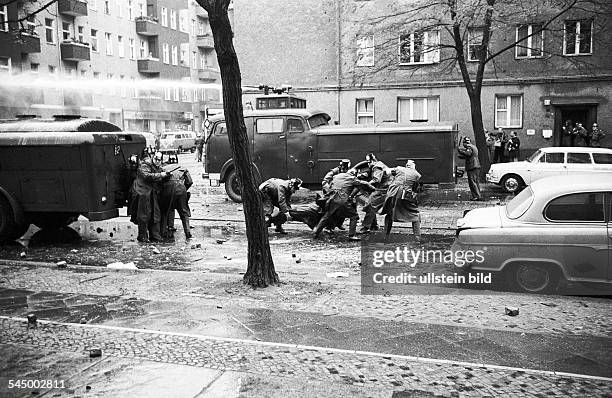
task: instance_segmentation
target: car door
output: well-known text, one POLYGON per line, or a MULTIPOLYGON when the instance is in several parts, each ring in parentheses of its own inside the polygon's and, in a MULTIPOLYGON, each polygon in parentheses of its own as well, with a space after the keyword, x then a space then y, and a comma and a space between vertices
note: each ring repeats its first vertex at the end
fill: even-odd
POLYGON ((287 119, 287 158, 287 169, 290 177, 299 177, 306 183, 316 183, 318 179, 317 166, 314 158, 316 151, 316 135, 310 131, 302 118, 289 116, 287 119))
POLYGON ((563 175, 567 172, 565 161, 565 152, 544 152, 536 161, 531 163, 528 169, 528 177, 529 181, 524 181, 528 184, 541 178, 563 175))
POLYGON ((608 210, 607 217, 607 225, 608 247, 608 281, 612 281, 612 192, 607 192, 607 206, 608 210))
POLYGON ((284 118, 278 116, 276 117, 263 117, 255 118, 254 123, 254 150, 253 159, 261 174, 262 180, 266 180, 273 177, 280 178, 288 178, 286 155, 287 153, 287 137, 284 118))
POLYGON ((549 221, 541 237, 548 244, 545 250, 550 259, 564 266, 567 277, 585 281, 604 281, 608 279, 609 245, 609 233, 604 210, 604 202, 605 192, 579 192, 560 196, 550 201, 544 209, 544 217, 549 221))
POLYGON ((566 161, 567 171, 568 174, 575 174, 592 173, 594 169, 591 154, 587 152, 571 152, 571 151, 567 153, 566 161))

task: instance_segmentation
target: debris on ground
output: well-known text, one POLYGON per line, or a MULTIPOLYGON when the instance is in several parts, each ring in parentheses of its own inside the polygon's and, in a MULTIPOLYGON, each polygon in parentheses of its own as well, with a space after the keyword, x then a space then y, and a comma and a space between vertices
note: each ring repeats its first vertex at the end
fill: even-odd
POLYGON ((326 274, 328 278, 347 278, 349 277, 349 273, 347 272, 332 272, 326 274))
POLYGON ((297 257, 299 258, 296 258, 295 262, 297 263, 301 263, 302 259, 301 261, 301 258, 297 257))
POLYGON ((216 242, 218 244, 222 244, 227 241, 224 239, 217 239, 216 242))
POLYGON ((155 254, 160 254, 161 252, 157 247, 153 246, 152 248, 152 252, 155 254))
POLYGON ((515 316, 519 315, 519 309, 515 307, 505 307, 505 315, 511 316, 515 316))
POLYGON ((57 267, 60 268, 66 268, 67 264, 67 262, 65 261, 60 261, 56 263, 57 267))
POLYGON ((99 348, 92 348, 94 349, 90 349, 89 354, 90 358, 92 358, 101 357, 102 353, 101 349, 99 348))
POLYGON ((21 252, 20 254, 20 258, 21 256, 22 258, 26 256, 26 253, 25 252, 21 252))
POLYGON ((137 268, 134 262, 122 263, 124 262, 115 262, 107 265, 107 268, 111 269, 122 270, 137 270, 137 268))

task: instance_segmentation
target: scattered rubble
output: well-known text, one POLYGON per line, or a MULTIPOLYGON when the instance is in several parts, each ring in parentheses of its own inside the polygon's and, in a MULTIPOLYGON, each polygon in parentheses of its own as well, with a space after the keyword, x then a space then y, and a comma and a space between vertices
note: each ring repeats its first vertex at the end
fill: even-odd
POLYGON ((515 316, 519 315, 519 309, 515 307, 505 307, 505 315, 511 316, 515 316))

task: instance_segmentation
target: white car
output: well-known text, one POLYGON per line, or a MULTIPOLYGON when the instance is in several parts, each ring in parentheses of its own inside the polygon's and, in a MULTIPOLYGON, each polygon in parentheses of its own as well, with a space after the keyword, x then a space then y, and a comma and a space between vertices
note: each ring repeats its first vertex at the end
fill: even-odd
POLYGON ((515 290, 532 293, 547 293, 554 292, 561 278, 572 282, 592 285, 596 283, 602 286, 596 294, 612 294, 612 179, 605 175, 585 174, 581 175, 544 178, 530 185, 504 206, 482 208, 469 211, 457 223, 457 236, 452 248, 454 252, 468 252, 481 253, 479 258, 458 268, 475 272, 484 272, 496 274, 496 279, 510 285, 515 290))
POLYGON ((609 175, 612 180, 612 149, 584 147, 549 147, 539 149, 526 160, 519 162, 500 163, 492 164, 490 169, 486 176, 487 182, 498 184, 507 192, 513 193, 519 191, 526 186, 539 179, 546 177, 584 173, 603 173, 609 175))

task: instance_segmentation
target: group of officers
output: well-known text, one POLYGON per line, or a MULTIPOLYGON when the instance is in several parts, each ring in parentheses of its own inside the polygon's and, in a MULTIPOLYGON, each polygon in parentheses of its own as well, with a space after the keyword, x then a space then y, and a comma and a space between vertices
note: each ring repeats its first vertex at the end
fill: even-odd
MULTIPOLYGON (((384 231, 388 237, 394 221, 412 223, 415 240, 420 242, 420 216, 417 199, 418 183, 421 176, 412 160, 408 160, 404 166, 392 168, 379 161, 372 152, 365 156, 368 167, 363 171, 352 168, 350 160, 345 159, 336 167, 329 170, 322 182, 324 196, 318 200, 320 217, 314 228, 314 238, 318 238, 324 229, 331 232, 336 228, 344 230, 343 224, 345 219, 349 219, 348 240, 359 240, 358 234, 366 234, 379 229, 376 214, 385 215, 384 231), (359 218, 357 210, 357 202, 363 203, 364 216, 360 230, 356 231, 359 218)), ((285 179, 271 178, 259 186, 263 201, 264 211, 268 227, 275 225, 276 232, 285 234, 282 224, 293 219, 300 222, 298 211, 293 211, 290 203, 291 197, 302 185, 300 178, 285 179)))
POLYGON ((190 222, 191 212, 188 204, 190 195, 188 189, 194 184, 188 170, 176 165, 162 165, 163 157, 162 152, 145 152, 143 157, 138 163, 134 180, 130 192, 130 202, 127 210, 133 223, 138 225, 138 232, 137 241, 142 242, 160 242, 173 240, 175 210, 179 214, 186 239, 191 239, 190 222))

